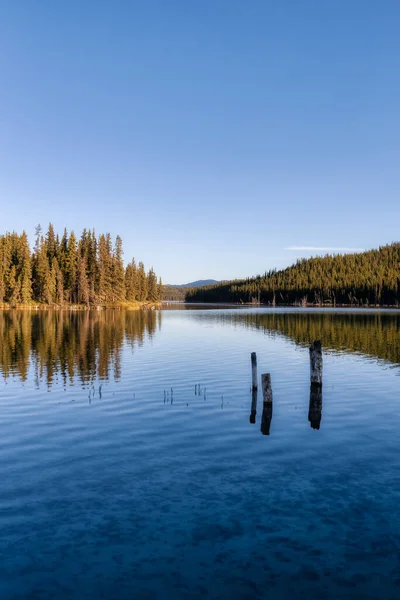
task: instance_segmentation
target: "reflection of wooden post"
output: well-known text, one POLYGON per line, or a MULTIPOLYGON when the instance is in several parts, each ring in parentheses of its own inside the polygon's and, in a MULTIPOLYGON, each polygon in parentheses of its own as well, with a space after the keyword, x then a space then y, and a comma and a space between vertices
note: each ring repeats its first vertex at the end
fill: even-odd
POLYGON ((261 378, 262 382, 263 400, 263 409, 261 425, 261 431, 263 435, 270 435, 270 426, 272 418, 272 413, 273 403, 271 382, 271 378, 269 373, 265 374, 262 374, 261 378))
POLYGON ((252 388, 253 390, 257 390, 257 362, 256 353, 252 351, 251 356, 252 376, 252 388))
POLYGON ((251 410, 250 419, 249 419, 251 424, 255 424, 256 420, 257 400, 257 389, 253 389, 252 392, 252 399, 251 410))
POLYGON ((315 341, 311 344, 309 352, 310 352, 310 372, 311 384, 316 384, 322 387, 322 367, 323 363, 322 358, 322 351, 321 340, 315 341))
POLYGON ((309 406, 308 419, 312 428, 319 430, 322 416, 322 386, 318 384, 311 383, 310 390, 310 399, 309 406))

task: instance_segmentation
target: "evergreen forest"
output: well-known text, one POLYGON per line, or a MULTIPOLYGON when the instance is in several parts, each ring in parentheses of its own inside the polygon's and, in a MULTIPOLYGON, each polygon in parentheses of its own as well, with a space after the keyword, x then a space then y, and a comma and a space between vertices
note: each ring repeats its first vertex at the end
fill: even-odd
POLYGON ((185 298, 187 302, 223 302, 264 304, 271 305, 317 305, 384 306, 400 306, 400 243, 393 243, 366 252, 347 254, 329 255, 307 259, 299 259, 294 265, 282 270, 272 270, 262 275, 241 280, 227 281, 201 288, 192 288, 188 290, 185 298))
POLYGON ((136 263, 134 259, 124 267, 122 241, 118 234, 114 242, 109 233, 97 235, 94 230, 84 229, 79 240, 72 231, 68 234, 66 228, 60 238, 51 223, 44 235, 40 226, 36 228, 35 244, 32 251, 26 233, 19 234, 14 232, 0 235, 0 303, 15 307, 22 305, 42 304, 47 306, 60 307, 67 305, 77 305, 85 307, 98 306, 119 306, 150 301, 157 302, 162 298, 162 284, 151 267, 147 273, 142 262, 136 263))

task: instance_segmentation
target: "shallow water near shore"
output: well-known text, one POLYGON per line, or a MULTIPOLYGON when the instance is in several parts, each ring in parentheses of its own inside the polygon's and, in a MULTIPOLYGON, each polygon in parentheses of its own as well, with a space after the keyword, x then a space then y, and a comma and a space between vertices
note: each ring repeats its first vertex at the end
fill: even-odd
POLYGON ((0 314, 0 467, 2 475, 0 498, 0 596, 3 600, 91 598, 101 599, 230 598, 399 600, 400 594, 400 474, 398 453, 400 420, 400 312, 364 310, 244 309, 54 312, 37 313, 9 311, 0 314), (254 425, 249 421, 252 407, 250 353, 257 352, 258 373, 271 373, 274 406, 267 436, 260 432, 263 404, 259 388, 254 425), (310 398, 308 345, 315 339, 322 339, 324 358, 322 399, 310 398))

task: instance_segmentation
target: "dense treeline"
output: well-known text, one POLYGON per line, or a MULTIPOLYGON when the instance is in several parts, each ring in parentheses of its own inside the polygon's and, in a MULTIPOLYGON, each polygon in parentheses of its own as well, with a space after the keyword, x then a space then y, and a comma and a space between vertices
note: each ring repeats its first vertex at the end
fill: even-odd
POLYGON ((123 262, 123 251, 121 237, 117 236, 114 244, 109 233, 101 234, 97 237, 94 230, 84 229, 78 240, 73 231, 69 234, 65 228, 61 239, 56 235, 52 223, 44 236, 40 225, 36 229, 36 242, 32 253, 25 231, 20 235, 14 232, 0 235, 0 303, 5 302, 14 307, 21 304, 28 305, 33 302, 61 306, 68 304, 113 306, 126 302, 159 301, 162 297, 162 283, 157 278, 152 268, 146 273, 143 263, 136 264, 134 258, 125 268, 123 262))
POLYGON ((167 301, 184 301, 187 293, 188 288, 180 286, 164 285, 163 288, 163 299, 167 301))
POLYGON ((187 290, 186 298, 187 302, 221 302, 299 305, 312 304, 316 305, 389 306, 398 306, 400 302, 400 243, 393 243, 368 252, 300 259, 292 266, 280 271, 272 270, 262 276, 241 280, 237 280, 200 288, 187 290))

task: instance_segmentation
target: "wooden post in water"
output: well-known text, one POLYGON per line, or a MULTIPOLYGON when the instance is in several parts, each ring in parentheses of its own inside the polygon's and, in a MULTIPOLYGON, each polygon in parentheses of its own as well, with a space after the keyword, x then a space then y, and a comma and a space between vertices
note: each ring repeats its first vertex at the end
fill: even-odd
POLYGON ((261 375, 262 386, 263 396, 263 410, 261 424, 261 431, 263 435, 270 435, 270 426, 272 418, 273 401, 272 392, 271 382, 271 378, 269 373, 261 375))
POLYGON ((257 362, 256 353, 252 351, 251 356, 252 378, 252 390, 257 390, 258 387, 257 382, 257 362))
POLYGON ((310 375, 311 383, 322 387, 322 368, 323 364, 322 355, 322 348, 321 341, 319 340, 312 343, 309 350, 310 354, 310 375))
POLYGON ((322 368, 323 364, 322 353, 322 348, 321 341, 319 340, 313 342, 310 347, 310 398, 308 418, 310 422, 311 428, 319 430, 322 416, 322 368))

